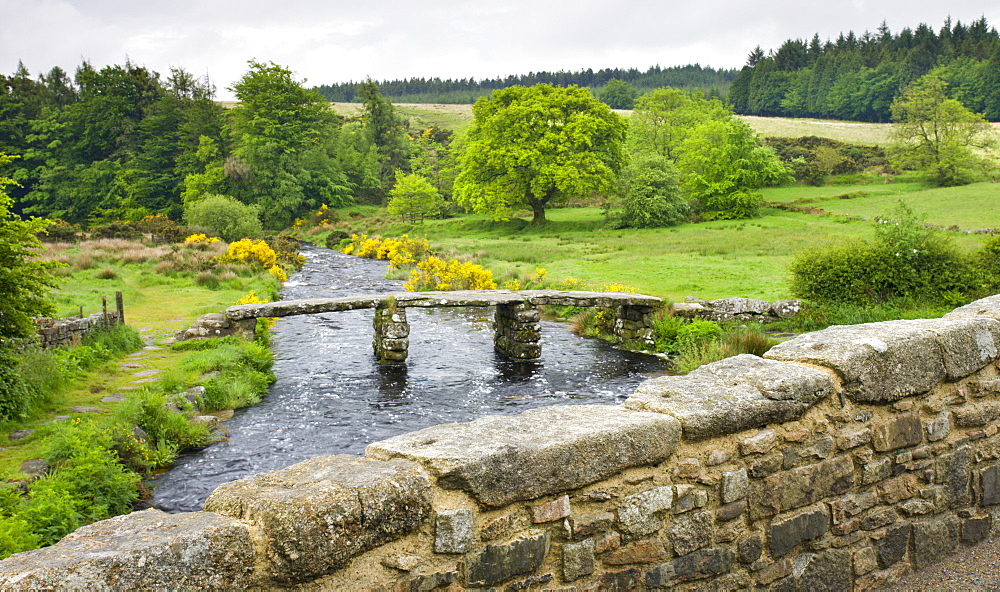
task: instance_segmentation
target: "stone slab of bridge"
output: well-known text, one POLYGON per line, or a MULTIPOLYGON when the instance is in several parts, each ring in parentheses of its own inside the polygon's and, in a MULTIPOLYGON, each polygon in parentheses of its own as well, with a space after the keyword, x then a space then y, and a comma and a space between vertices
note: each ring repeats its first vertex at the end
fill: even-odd
POLYGON ((612 308, 615 312, 614 333, 621 341, 645 347, 653 346, 651 313, 662 300, 653 296, 631 293, 546 290, 508 291, 504 290, 476 291, 402 292, 363 295, 335 298, 314 298, 232 306, 226 309, 226 317, 243 331, 252 335, 257 318, 327 313, 366 308, 375 308, 373 348, 379 363, 400 364, 405 362, 408 352, 409 325, 405 308, 416 307, 496 307, 494 344, 497 351, 508 358, 517 361, 534 361, 541 357, 538 305, 553 305, 612 308))

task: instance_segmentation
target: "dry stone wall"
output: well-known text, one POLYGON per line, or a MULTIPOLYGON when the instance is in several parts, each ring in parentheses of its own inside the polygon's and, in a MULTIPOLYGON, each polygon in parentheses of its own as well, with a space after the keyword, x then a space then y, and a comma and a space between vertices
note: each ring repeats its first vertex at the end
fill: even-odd
POLYGON ((100 327, 117 324, 120 317, 118 311, 109 311, 105 313, 94 313, 85 318, 75 317, 55 319, 41 318, 35 320, 39 342, 43 348, 50 348, 64 345, 77 346, 84 335, 100 327))
POLYGON ((992 534, 1000 511, 1000 295, 955 310, 943 319, 889 322, 827 329, 786 341, 761 358, 745 355, 709 365, 684 376, 648 379, 622 406, 560 406, 424 429, 370 445, 364 457, 328 456, 220 486, 207 501, 204 512, 168 516, 152 509, 87 526, 51 548, 19 554, 0 562, 0 585, 3 589, 200 587, 210 589, 257 587, 379 591, 448 589, 547 590, 742 589, 813 590, 875 590, 992 534))

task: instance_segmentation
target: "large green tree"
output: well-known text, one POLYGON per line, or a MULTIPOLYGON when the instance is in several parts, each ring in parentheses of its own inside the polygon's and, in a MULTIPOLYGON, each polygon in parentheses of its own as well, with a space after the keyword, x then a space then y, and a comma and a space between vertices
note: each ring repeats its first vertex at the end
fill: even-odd
MULTIPOLYGON (((56 285, 54 278, 49 272, 55 263, 38 261, 32 249, 40 244, 35 235, 47 225, 42 219, 22 220, 10 211, 12 200, 5 191, 5 187, 14 183, 11 178, 0 176, 0 353, 11 347, 11 340, 30 336, 35 330, 30 317, 52 314, 54 308, 45 298, 46 293, 56 285)), ((13 158, 0 152, 0 165, 7 165, 13 158)))
POLYGON ((351 200, 347 177, 335 158, 339 128, 327 102, 315 91, 304 88, 303 83, 295 79, 291 71, 277 65, 250 61, 250 71, 231 87, 241 104, 233 110, 233 131, 236 138, 236 148, 224 167, 228 193, 246 203, 259 206, 262 220, 266 227, 276 229, 289 225, 296 216, 323 204, 340 206, 351 200))
POLYGON ((681 145, 676 163, 681 175, 682 185, 695 211, 705 219, 736 219, 756 216, 762 196, 757 190, 766 186, 780 184, 791 180, 791 172, 777 157, 772 149, 759 144, 755 133, 746 123, 732 117, 722 120, 708 120, 695 127, 681 145))
POLYGON ((461 171, 455 182, 454 199, 468 209, 497 218, 506 217, 518 208, 529 207, 533 213, 532 224, 544 223, 546 207, 573 196, 610 190, 627 159, 623 145, 626 127, 624 120, 586 90, 577 87, 559 88, 544 84, 529 87, 515 86, 494 92, 489 99, 480 98, 473 107, 473 118, 461 162, 461 171))
POLYGON ((608 81, 604 87, 598 94, 599 99, 613 109, 632 109, 639 94, 633 87, 626 82, 618 79, 613 78, 608 81))
POLYGON ((409 164, 410 153, 404 120, 398 114, 392 104, 381 95, 377 85, 369 79, 358 87, 358 93, 364 100, 362 116, 364 133, 367 139, 374 145, 380 165, 380 177, 384 193, 394 185, 396 172, 401 170, 407 173, 410 169, 409 164))
POLYGON ((671 88, 659 88, 640 97, 629 120, 628 141, 629 150, 633 153, 653 153, 671 159, 676 159, 680 145, 697 125, 707 120, 722 120, 731 117, 732 113, 717 99, 706 99, 700 93, 671 88))
POLYGON ((972 181, 977 167, 985 166, 986 162, 973 150, 986 148, 995 144, 995 135, 990 125, 981 115, 971 112, 955 99, 948 98, 946 93, 947 83, 936 76, 929 75, 923 77, 909 87, 905 93, 892 103, 894 150, 894 158, 899 165, 924 171, 928 181, 939 186, 961 185, 972 181))

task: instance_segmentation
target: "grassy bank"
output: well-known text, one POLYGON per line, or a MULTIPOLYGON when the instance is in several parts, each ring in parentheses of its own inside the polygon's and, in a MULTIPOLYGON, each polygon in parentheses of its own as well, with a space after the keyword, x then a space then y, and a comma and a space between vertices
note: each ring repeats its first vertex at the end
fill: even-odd
POLYGON ((42 255, 65 263, 59 272, 61 284, 55 295, 60 314, 87 312, 100 305, 100 298, 121 290, 124 295, 126 324, 89 335, 79 346, 49 350, 30 348, 19 353, 19 370, 32 404, 0 425, 0 436, 6 440, 0 454, 0 471, 6 480, 0 486, 0 556, 52 543, 81 525, 128 511, 150 491, 152 475, 169 466, 181 451, 209 444, 219 434, 213 434, 213 413, 258 402, 273 379, 266 330, 258 332, 258 342, 248 342, 240 337, 173 343, 171 336, 204 313, 219 312, 252 292, 262 299, 275 298, 278 285, 274 277, 256 264, 219 260, 225 244, 149 245, 134 241, 107 239, 80 243, 47 245, 42 255))

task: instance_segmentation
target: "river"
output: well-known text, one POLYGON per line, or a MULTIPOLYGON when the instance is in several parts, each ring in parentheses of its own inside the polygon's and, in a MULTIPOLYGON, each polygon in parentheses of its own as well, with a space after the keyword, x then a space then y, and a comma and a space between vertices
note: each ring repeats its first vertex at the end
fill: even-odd
MULTIPOLYGON (((323 454, 363 454, 366 444, 440 423, 468 421, 489 414, 515 414, 530 408, 560 404, 619 403, 650 373, 662 371, 666 364, 657 357, 618 350, 602 342, 572 335, 566 323, 542 321, 542 360, 538 363, 517 363, 504 360, 493 351, 490 308, 408 309, 407 313, 411 325, 409 359, 403 367, 377 365, 372 350, 372 310, 361 310, 282 318, 273 329, 276 380, 260 404, 237 411, 225 424, 231 434, 228 440, 180 457, 174 468, 157 478, 151 505, 167 511, 196 511, 217 485, 257 473, 279 469, 304 459, 323 454)), ((305 265, 282 288, 282 298, 336 297, 401 290, 402 282, 385 279, 387 262, 358 258, 304 244, 305 265)))

